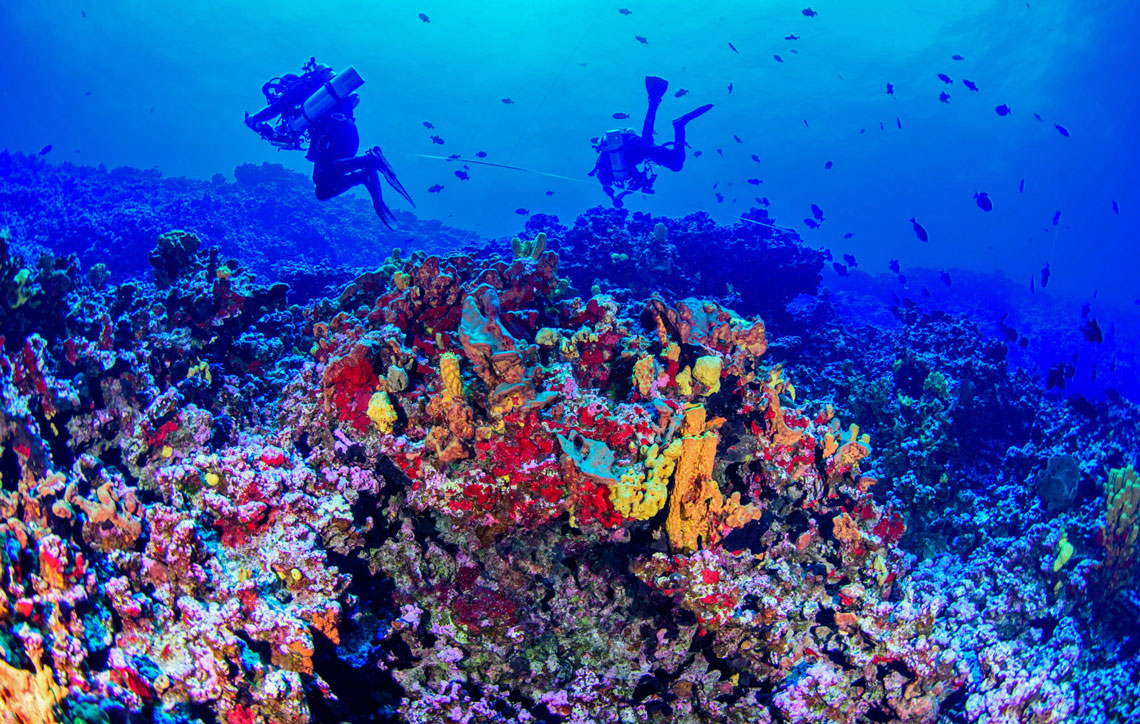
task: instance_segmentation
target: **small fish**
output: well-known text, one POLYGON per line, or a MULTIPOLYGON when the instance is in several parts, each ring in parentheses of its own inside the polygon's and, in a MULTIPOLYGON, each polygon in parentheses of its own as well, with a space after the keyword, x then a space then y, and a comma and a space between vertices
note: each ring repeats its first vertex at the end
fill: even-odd
POLYGON ((847 267, 842 264, 838 262, 833 262, 832 265, 837 274, 842 277, 846 277, 850 275, 847 267))
POLYGON ((784 62, 781 56, 777 54, 774 54, 773 57, 777 62, 782 63, 784 62))
POLYGON ((514 102, 510 97, 506 97, 501 99, 501 102, 506 105, 510 105, 514 104, 514 102))
POLYGON ((430 138, 433 144, 439 145, 443 145, 445 142, 440 136, 436 135, 432 135, 430 138))
POLYGON ((755 162, 760 163, 761 161, 757 154, 751 154, 751 159, 755 162))
POLYGON ((979 208, 987 212, 992 211, 992 201, 989 197, 987 192, 975 192, 974 197, 979 208))
POLYGON ((1040 272, 1040 278, 1041 280, 1040 285, 1043 290, 1047 286, 1049 279, 1051 275, 1050 264, 1047 262, 1040 272))
POLYGON ((944 103, 949 103, 950 98, 951 98, 950 94, 949 94, 944 91, 942 91, 939 96, 939 100, 944 103))
POLYGON ((1023 193, 1024 191, 1025 184, 1025 180, 1021 179, 1019 186, 1019 193, 1023 193))
POLYGON ((886 85, 886 94, 891 95, 895 94, 894 93, 894 88, 893 84, 888 82, 886 85))
POLYGON ((910 220, 914 232, 921 242, 928 242, 928 234, 924 227, 916 221, 915 217, 911 217, 910 220))
POLYGON ((644 44, 648 44, 648 41, 646 37, 637 35, 635 38, 639 43, 644 44))
POLYGON ((1054 215, 1052 221, 1052 226, 1058 226, 1061 216, 1061 212, 1059 209, 1054 215))
POLYGON ((730 82, 727 87, 727 90, 728 94, 732 94, 733 90, 733 86, 734 87, 732 82, 730 82))
POLYGON ((84 18, 86 18, 86 14, 85 10, 81 10, 81 16, 84 18))
POLYGON ((800 39, 800 36, 797 36, 793 34, 790 34, 783 39, 791 41, 796 41, 800 39))
POLYGON ((425 121, 424 120, 423 125, 426 129, 434 129, 434 125, 429 121, 425 121))
POLYGON ((1065 137, 1069 137, 1070 135, 1069 131, 1063 126, 1059 124, 1055 124, 1055 128, 1061 135, 1065 137))
POLYGON ((947 75, 943 73, 939 73, 937 77, 945 83, 948 84, 952 84, 953 82, 951 78, 947 75))
POLYGON ((897 116, 896 119, 897 128, 901 130, 902 128, 901 119, 897 116))
POLYGON ((725 198, 723 194, 718 191, 719 192, 714 192, 718 204, 723 203, 725 198))
POLYGON ((429 187, 427 190, 430 193, 438 193, 445 189, 443 185, 437 183, 429 187))
POLYGON ((762 197, 758 199, 758 203, 766 207, 770 206, 770 202, 768 198, 766 197, 762 197))
POLYGON ((881 121, 879 122, 880 128, 880 130, 885 130, 885 127, 883 122, 881 121))
POLYGON ((477 151, 475 155, 479 158, 483 158, 487 157, 488 154, 484 151, 477 151))
POLYGON ((92 92, 93 91, 89 90, 85 92, 85 96, 88 96, 92 95, 92 92))
POLYGON ((898 274, 900 270, 900 265, 897 259, 891 259, 889 263, 889 268, 893 273, 898 274))
POLYGON ((621 120, 630 118, 630 115, 628 113, 620 112, 616 112, 612 114, 613 119, 621 120))
POLYGON ((454 173, 455 176, 461 180, 469 180, 469 175, 466 171, 460 170, 456 170, 454 173))
POLYGON ((719 155, 723 157, 723 151, 721 148, 717 148, 716 151, 718 154, 719 155))
POLYGON ((426 24, 431 22, 429 16, 422 12, 418 14, 418 16, 421 21, 426 24))
POLYGON ((811 8, 809 7, 801 11, 804 16, 810 17, 814 17, 819 14, 811 8))
POLYGON ((547 190, 545 193, 546 196, 553 196, 554 194, 555 193, 551 190, 547 190))
POLYGON ((963 85, 969 89, 969 90, 977 92, 978 91, 978 87, 976 83, 972 81, 967 79, 962 80, 963 85))
POLYGON ((829 161, 825 162, 824 166, 825 170, 830 170, 833 166, 833 162, 829 160, 829 161))
POLYGON ((1007 104, 1002 104, 995 107, 995 112, 1000 116, 1007 116, 1011 112, 1011 108, 1007 104))
POLYGON ((952 284, 950 275, 946 271, 942 270, 940 273, 940 278, 942 282, 948 286, 952 284))
POLYGON ((690 92, 686 89, 682 88, 677 90, 674 94, 674 98, 679 98, 685 96, 690 92))
POLYGON ((850 254, 846 253, 842 257, 849 267, 857 267, 858 265, 856 260, 854 256, 850 254))
POLYGON ((817 221, 811 218, 805 218, 804 221, 805 225, 812 229, 817 229, 821 226, 817 221))
POLYGON ((751 179, 747 179, 747 183, 757 186, 761 184, 762 182, 760 179, 756 178, 749 178, 751 179))
POLYGON ((743 143, 739 136, 733 134, 733 137, 735 141, 739 144, 743 143))
POLYGON ((1116 200, 1112 200, 1112 208, 1115 214, 1119 215, 1119 208, 1118 204, 1116 200))
POLYGON ((812 203, 810 207, 814 218, 817 220, 823 220, 823 213, 821 208, 816 204, 812 203))
POLYGON ((844 234, 843 238, 845 239, 849 239, 853 237, 855 235, 851 232, 848 232, 844 234))
POLYGON ((633 14, 631 10, 627 8, 619 8, 618 12, 626 16, 633 14))
POLYGON ((528 215, 530 213, 527 209, 520 207, 515 210, 515 213, 522 216, 528 215))
POLYGON ((1086 323, 1082 325, 1081 330, 1087 341, 1098 344, 1103 343, 1104 339, 1103 333, 1096 319, 1090 319, 1086 323))
POLYGON ((43 156, 49 153, 53 149, 53 145, 49 144, 41 148, 38 155, 43 156))
POLYGON ((692 154, 695 158, 699 158, 703 153, 703 151, 697 150, 692 153, 692 154))
POLYGON ((953 60, 958 61, 964 60, 964 57, 958 54, 956 54, 951 56, 952 61, 953 60))
POLYGON ((739 52, 732 42, 728 42, 728 45, 731 50, 735 53, 739 54, 739 52))
POLYGON ((804 122, 805 127, 810 127, 808 122, 807 119, 803 119, 803 124, 804 122))
POLYGON ((1037 113, 1035 112, 1032 114, 1038 122, 1043 122, 1043 118, 1037 113))

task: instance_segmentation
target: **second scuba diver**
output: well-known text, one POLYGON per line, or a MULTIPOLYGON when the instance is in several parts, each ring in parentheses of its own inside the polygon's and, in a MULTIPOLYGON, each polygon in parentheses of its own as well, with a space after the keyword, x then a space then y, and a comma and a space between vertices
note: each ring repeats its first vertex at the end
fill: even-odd
POLYGON ((685 154, 685 127, 688 122, 710 110, 713 104, 703 105, 673 120, 674 140, 658 146, 653 142, 653 130, 657 110, 668 87, 666 79, 647 75, 645 82, 648 95, 648 106, 640 137, 631 128, 608 131, 600 138, 594 149, 600 154, 590 176, 596 176, 615 207, 621 208, 625 196, 634 192, 653 193, 652 185, 656 177, 651 164, 659 165, 674 171, 682 170, 685 154))
POLYGON ((246 125, 279 149, 302 150, 308 145, 306 158, 314 163, 312 178, 317 198, 322 201, 337 196, 356 185, 364 185, 371 197, 375 213, 386 226, 393 228, 395 216, 383 200, 379 176, 383 176, 389 184, 414 207, 414 203, 395 175, 394 171, 377 145, 358 157, 360 140, 352 111, 360 100, 354 91, 364 82, 352 66, 339 74, 310 58, 301 76, 290 74, 269 81, 261 87, 269 106, 254 114, 245 116, 246 125))

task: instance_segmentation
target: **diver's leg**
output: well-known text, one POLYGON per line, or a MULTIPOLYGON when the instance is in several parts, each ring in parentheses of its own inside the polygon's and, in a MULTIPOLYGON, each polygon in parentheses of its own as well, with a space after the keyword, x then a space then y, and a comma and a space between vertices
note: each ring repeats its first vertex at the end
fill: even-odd
POLYGON ((688 122, 711 110, 713 104, 706 104, 678 118, 673 121, 674 135, 673 147, 655 146, 651 154, 651 159, 657 164, 678 172, 682 169, 685 156, 686 138, 685 129, 688 122))

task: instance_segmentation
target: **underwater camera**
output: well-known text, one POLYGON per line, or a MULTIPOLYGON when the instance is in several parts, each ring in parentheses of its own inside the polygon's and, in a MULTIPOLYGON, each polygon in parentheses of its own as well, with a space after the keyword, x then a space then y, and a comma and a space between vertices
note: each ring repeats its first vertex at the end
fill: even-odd
POLYGON ((293 131, 298 133, 305 130, 310 125, 319 119, 364 83, 359 73, 350 65, 343 71, 327 81, 306 99, 300 108, 299 114, 292 118, 289 123, 289 128, 293 131))

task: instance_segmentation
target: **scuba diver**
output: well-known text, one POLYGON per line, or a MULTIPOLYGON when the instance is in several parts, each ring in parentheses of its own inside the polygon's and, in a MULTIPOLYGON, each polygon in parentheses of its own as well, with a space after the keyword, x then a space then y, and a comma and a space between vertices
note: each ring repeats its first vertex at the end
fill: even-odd
POLYGON ((394 171, 377 145, 357 157, 360 143, 353 112, 360 99, 355 92, 364 82, 352 66, 339 74, 310 58, 300 76, 289 74, 266 82, 261 89, 269 105, 253 115, 245 114, 245 124, 278 149, 304 150, 307 144, 306 159, 314 163, 312 178, 317 198, 323 201, 341 194, 353 186, 364 184, 371 197, 375 213, 388 228, 392 228, 396 218, 383 200, 379 176, 383 175, 387 182, 414 207, 414 203, 395 175, 394 171))
POLYGON ((682 170, 685 154, 685 127, 687 123, 710 110, 713 104, 703 105, 673 120, 674 140, 661 145, 654 144, 653 139, 656 112, 668 87, 667 79, 647 75, 645 82, 648 95, 648 106, 640 137, 631 129, 608 130, 594 146, 599 156, 594 168, 589 175, 597 177, 616 208, 622 208, 624 196, 634 192, 653 193, 652 185, 656 177, 651 164, 656 164, 674 171, 682 170), (615 194, 615 187, 621 189, 615 194))

